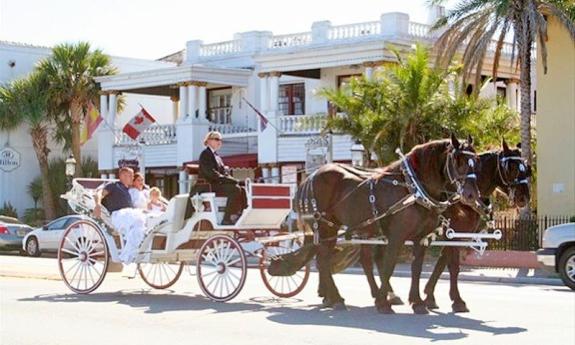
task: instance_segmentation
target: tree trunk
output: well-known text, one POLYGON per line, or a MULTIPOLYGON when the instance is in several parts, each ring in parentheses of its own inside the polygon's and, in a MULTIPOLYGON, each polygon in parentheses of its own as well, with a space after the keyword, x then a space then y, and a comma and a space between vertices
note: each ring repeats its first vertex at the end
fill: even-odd
MULTIPOLYGON (((519 32, 518 45, 520 64, 520 83, 521 95, 520 124, 522 157, 532 166, 531 133, 531 50, 532 42, 530 38, 528 22, 525 18, 519 32)), ((521 216, 528 216, 530 213, 530 205, 528 204, 521 212, 521 216)))
POLYGON ((73 156, 76 161, 74 177, 80 177, 81 173, 81 154, 80 131, 80 125, 82 121, 83 117, 83 112, 82 105, 78 100, 72 101, 70 110, 71 112, 71 120, 72 124, 71 126, 72 144, 71 148, 73 156))
POLYGON ((55 218, 55 205, 52 191, 50 184, 48 169, 48 158, 49 150, 47 146, 47 128, 43 126, 31 127, 30 134, 32 138, 33 145, 38 161, 41 173, 42 187, 42 203, 44 210, 46 221, 55 218))

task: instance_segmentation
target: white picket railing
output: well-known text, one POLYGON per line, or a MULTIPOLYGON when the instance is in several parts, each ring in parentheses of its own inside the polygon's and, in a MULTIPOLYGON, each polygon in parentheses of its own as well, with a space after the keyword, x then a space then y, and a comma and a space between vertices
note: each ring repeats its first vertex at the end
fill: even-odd
POLYGON ((241 50, 241 44, 240 40, 233 40, 229 41, 219 42, 215 43, 202 45, 200 48, 200 57, 208 57, 221 55, 225 55, 239 53, 241 50))
POLYGON ((311 32, 303 32, 301 33, 290 34, 282 35, 277 35, 272 37, 268 44, 269 49, 285 48, 292 47, 301 46, 310 44, 312 40, 311 32))
POLYGON ((381 25, 380 21, 370 21, 372 22, 367 22, 350 24, 337 26, 332 27, 329 31, 328 35, 328 39, 333 40, 351 39, 375 35, 379 35, 381 32, 381 25))
POLYGON ((221 133, 225 137, 230 135, 243 134, 249 135, 255 133, 257 136, 257 130, 246 127, 229 124, 221 124, 211 123, 209 127, 209 131, 217 131, 221 133))
POLYGON ((115 145, 131 145, 137 142, 143 143, 146 145, 153 145, 172 144, 177 142, 176 131, 176 126, 173 124, 169 124, 167 125, 153 125, 146 129, 137 139, 137 141, 132 139, 125 133, 121 131, 116 131, 115 140, 115 145))
POLYGON ((409 35, 420 38, 431 38, 430 31, 431 26, 430 25, 414 22, 409 22, 408 31, 409 35))
POLYGON ((279 117, 279 128, 280 134, 309 134, 318 133, 324 129, 326 125, 327 121, 327 115, 323 114, 318 114, 314 115, 288 115, 279 117))

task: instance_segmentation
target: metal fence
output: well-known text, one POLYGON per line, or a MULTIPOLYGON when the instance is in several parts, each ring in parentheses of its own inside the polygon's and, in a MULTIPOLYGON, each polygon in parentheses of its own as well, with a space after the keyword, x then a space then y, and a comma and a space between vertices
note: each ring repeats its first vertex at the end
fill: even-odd
POLYGON ((551 217, 546 216, 542 217, 530 217, 526 218, 508 217, 502 217, 495 220, 495 227, 502 230, 503 235, 500 240, 493 240, 489 241, 488 249, 493 250, 506 250, 533 251, 539 249, 541 245, 544 230, 551 226, 569 222, 570 217, 566 216, 551 217))

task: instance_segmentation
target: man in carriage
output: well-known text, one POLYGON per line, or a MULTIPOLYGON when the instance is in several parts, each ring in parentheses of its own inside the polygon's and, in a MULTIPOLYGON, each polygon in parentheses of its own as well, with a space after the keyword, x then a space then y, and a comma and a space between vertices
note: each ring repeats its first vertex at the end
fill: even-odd
POLYGON ((136 257, 139 245, 144 238, 145 230, 146 218, 142 210, 135 208, 133 204, 129 189, 133 181, 134 173, 132 169, 127 167, 123 167, 119 169, 119 181, 111 182, 107 184, 96 192, 95 199, 96 204, 93 211, 94 217, 101 218, 102 205, 111 213, 111 222, 115 229, 122 233, 126 241, 119 258, 125 263, 132 263, 136 257))
MULTIPOLYGON (((199 161, 199 170, 198 179, 210 183, 211 191, 226 196, 227 198, 226 208, 222 222, 222 225, 230 225, 234 224, 245 205, 245 190, 239 185, 239 181, 232 177, 229 173, 229 169, 225 166, 223 161, 217 152, 222 146, 222 134, 216 131, 211 131, 205 136, 204 143, 206 149, 200 154, 199 161)), ((190 192, 190 197, 194 194, 202 191, 197 188, 193 188, 190 192)))

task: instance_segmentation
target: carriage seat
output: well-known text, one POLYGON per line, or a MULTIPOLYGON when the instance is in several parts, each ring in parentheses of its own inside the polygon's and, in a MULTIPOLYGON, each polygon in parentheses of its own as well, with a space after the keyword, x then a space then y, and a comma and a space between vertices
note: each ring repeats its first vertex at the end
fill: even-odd
POLYGON ((203 178, 198 178, 197 181, 192 188, 193 188, 194 192, 193 194, 200 193, 198 194, 209 193, 215 193, 217 198, 218 197, 226 197, 225 193, 219 192, 221 191, 215 192, 213 192, 211 183, 210 182, 203 178))
POLYGON ((186 207, 188 198, 188 194, 179 194, 171 198, 169 201, 164 214, 166 220, 172 224, 171 228, 173 232, 177 231, 183 228, 184 224, 186 207))

